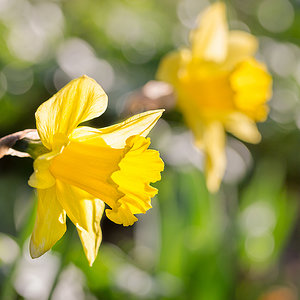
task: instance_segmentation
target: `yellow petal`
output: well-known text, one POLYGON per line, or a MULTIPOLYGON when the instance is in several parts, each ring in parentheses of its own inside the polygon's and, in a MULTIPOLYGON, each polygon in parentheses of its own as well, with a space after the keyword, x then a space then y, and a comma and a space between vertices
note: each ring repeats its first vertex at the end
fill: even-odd
POLYGON ((42 104, 38 109, 36 113, 36 119, 37 129, 42 142, 48 149, 53 149, 55 137, 59 142, 69 135, 80 123, 94 118, 99 116, 106 110, 107 104, 107 96, 101 87, 92 79, 86 76, 79 77, 81 78, 73 80, 47 101, 42 104))
POLYGON ((49 167, 53 158, 59 154, 59 152, 55 152, 53 151, 39 156, 34 162, 33 167, 34 165, 34 172, 31 176, 28 182, 29 185, 35 188, 42 189, 46 189, 51 187, 55 185, 55 179, 49 170, 49 167))
POLYGON ((209 7, 199 18, 197 28, 191 32, 192 54, 194 58, 199 59, 217 62, 218 63, 224 61, 227 55, 228 31, 228 27, 226 19, 226 9, 225 4, 221 2, 217 2, 209 7))
POLYGON ((114 149, 108 146, 99 135, 98 139, 94 139, 94 143, 89 144, 84 142, 80 142, 73 140, 65 147, 61 154, 54 158, 50 166, 50 171, 56 179, 73 186, 75 186, 102 200, 112 207, 115 205, 117 199, 118 199, 124 195, 117 190, 117 186, 110 179, 111 174, 118 169, 118 165, 123 156, 123 149, 114 149))
POLYGON ((223 68, 230 70, 238 63, 254 55, 257 50, 258 46, 258 42, 256 38, 257 37, 255 37, 249 33, 241 31, 235 30, 236 31, 231 31, 229 32, 228 41, 228 53, 226 59, 224 63, 223 68))
POLYGON ((173 85, 174 86, 176 86, 180 72, 181 67, 184 67, 191 58, 191 54, 190 50, 186 49, 183 49, 179 51, 175 51, 168 54, 164 57, 161 60, 156 74, 156 78, 159 80, 167 82, 173 85))
POLYGON ((133 136, 128 139, 124 157, 119 164, 119 170, 114 172, 111 177, 114 182, 118 185, 118 190, 124 194, 124 197, 118 200, 117 205, 112 210, 106 210, 107 217, 118 224, 122 224, 125 226, 132 225, 137 219, 133 214, 144 213, 151 207, 151 198, 155 196, 158 190, 150 186, 151 181, 153 183, 161 179, 160 172, 162 172, 164 168, 164 164, 159 156, 159 152, 154 150, 148 150, 150 143, 150 138, 145 139, 144 137, 138 136, 133 136))
POLYGON ((128 119, 121 123, 111 126, 105 128, 97 129, 92 128, 88 127, 80 127, 75 130, 70 137, 71 140, 75 140, 79 142, 83 142, 92 145, 92 144, 96 145, 102 142, 100 140, 104 140, 106 144, 113 148, 118 148, 120 149, 125 147, 127 138, 134 135, 138 135, 146 137, 154 126, 161 116, 164 110, 160 109, 161 110, 154 110, 145 112, 134 116, 128 119))
POLYGON ((258 130, 255 122, 244 114, 236 112, 231 114, 227 116, 225 123, 225 127, 227 131, 231 133, 240 139, 246 142, 253 143, 259 143, 261 139, 261 136, 258 130))
POLYGON ((56 191, 55 186, 48 189, 37 189, 38 201, 37 214, 33 232, 31 237, 30 246, 30 253, 32 258, 36 258, 40 256, 49 250, 64 234, 66 230, 66 214, 65 212, 59 203, 56 196, 56 191))
POLYGON ((102 235, 100 227, 100 222, 104 209, 104 202, 94 197, 88 193, 80 189, 57 180, 57 194, 59 202, 66 211, 68 216, 76 227, 83 246, 84 252, 91 267, 97 255, 100 244, 102 239, 102 235))
POLYGON ((234 101, 236 106, 239 111, 243 112, 247 115, 254 120, 258 121, 262 121, 266 118, 268 110, 265 104, 271 97, 271 88, 272 78, 268 73, 264 64, 258 62, 254 59, 247 59, 236 66, 230 77, 230 84, 232 89, 235 93, 234 101))
POLYGON ((225 145, 225 132, 223 127, 220 122, 212 122, 207 124, 203 135, 203 144, 205 156, 206 156, 205 165, 206 182, 209 191, 213 193, 218 190, 225 171, 226 164, 225 145))

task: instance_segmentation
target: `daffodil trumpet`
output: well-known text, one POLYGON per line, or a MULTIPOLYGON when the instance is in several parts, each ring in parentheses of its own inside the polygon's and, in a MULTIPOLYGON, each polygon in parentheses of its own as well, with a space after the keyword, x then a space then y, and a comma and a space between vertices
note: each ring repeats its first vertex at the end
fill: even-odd
POLYGON ((151 206, 151 198, 155 196, 158 190, 149 185, 161 179, 160 173, 165 167, 157 151, 148 149, 151 139, 146 137, 163 113, 163 110, 148 111, 134 116, 119 124, 99 129, 84 126, 78 127, 80 123, 100 116, 106 109, 108 101, 107 96, 101 87, 93 79, 83 76, 72 81, 46 102, 40 105, 35 114, 37 130, 43 148, 41 152, 35 152, 34 171, 29 180, 29 185, 37 189, 38 202, 36 219, 30 242, 30 253, 33 258, 39 257, 51 248, 65 234, 67 215, 76 227, 88 261, 91 266, 96 258, 102 236, 100 223, 106 203, 109 208, 106 209, 106 216, 115 223, 127 226, 132 225, 137 219, 136 214, 145 213, 151 206))
POLYGON ((157 74, 157 79, 169 83, 173 86, 177 99, 177 107, 181 111, 188 126, 194 134, 195 144, 205 153, 205 168, 207 187, 212 192, 216 192, 219 188, 226 167, 225 144, 226 139, 225 132, 226 130, 240 139, 250 143, 259 143, 261 136, 256 126, 256 121, 265 121, 268 111, 267 102, 271 96, 271 77, 268 73, 264 64, 257 61, 254 56, 258 46, 257 39, 249 33, 237 30, 229 31, 226 19, 226 8, 224 3, 218 2, 209 7, 198 19, 196 28, 191 32, 190 39, 191 47, 178 50, 166 55, 160 63, 157 74))

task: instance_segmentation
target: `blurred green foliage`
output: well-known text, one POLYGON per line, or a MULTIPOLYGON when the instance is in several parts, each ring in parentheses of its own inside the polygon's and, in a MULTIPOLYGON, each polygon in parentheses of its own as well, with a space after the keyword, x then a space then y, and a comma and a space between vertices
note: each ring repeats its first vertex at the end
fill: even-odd
MULTIPOLYGON (((6 157, 0 161, 0 294, 4 300, 15 299, 167 299, 243 300, 296 299, 299 292, 300 264, 299 196, 300 168, 299 151, 300 105, 299 100, 300 78, 300 18, 299 1, 277 0, 250 1, 235 0, 227 2, 231 29, 249 30, 260 39, 259 59, 265 61, 274 79, 274 95, 270 105, 269 119, 259 127, 263 137, 261 145, 243 145, 232 138, 228 148, 228 171, 220 192, 214 197, 207 192, 199 162, 201 158, 182 131, 186 130, 179 114, 175 112, 164 113, 165 120, 153 134, 154 147, 160 149, 167 166, 158 185, 159 195, 153 202, 153 208, 131 228, 123 228, 113 224, 106 219, 102 220, 103 240, 98 257, 92 268, 88 267, 81 245, 71 222, 64 237, 51 252, 38 260, 32 261, 28 255, 28 242, 34 219, 35 195, 26 183, 32 171, 32 160, 6 157)), ((208 0, 119 0, 113 1, 71 0, 0 0, 0 136, 27 128, 34 128, 34 113, 37 107, 71 79, 85 73, 93 77, 102 85, 109 95, 109 109, 101 118, 92 121, 94 126, 108 125, 120 118, 128 93, 153 79, 160 58, 171 50, 188 43, 188 33, 201 9, 208 5, 208 0)))

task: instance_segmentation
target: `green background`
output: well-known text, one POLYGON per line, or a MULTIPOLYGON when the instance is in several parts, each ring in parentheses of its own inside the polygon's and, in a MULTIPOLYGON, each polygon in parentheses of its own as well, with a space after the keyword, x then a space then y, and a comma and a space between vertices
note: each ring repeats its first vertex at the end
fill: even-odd
MULTIPOLYGON (((0 162, 0 293, 3 300, 18 299, 165 299, 227 300, 291 300, 298 299, 300 276, 300 221, 299 216, 300 150, 300 103, 299 99, 300 75, 300 2, 284 0, 237 0, 227 1, 229 28, 249 31, 259 39, 260 45, 257 58, 266 63, 273 78, 273 93, 268 121, 258 125, 263 138, 259 145, 244 144, 229 135, 227 148, 228 166, 220 191, 214 197, 207 192, 202 172, 202 155, 193 147, 191 135, 185 127, 179 111, 167 111, 152 133, 152 148, 159 149, 166 164, 161 181, 154 185, 160 190, 153 202, 153 208, 132 227, 127 228, 114 224, 104 217, 102 221, 103 241, 93 268, 89 267, 73 224, 68 221, 68 231, 52 250, 41 258, 33 261, 29 256, 28 241, 34 223, 36 200, 35 193, 26 183, 33 170, 31 158, 4 157, 0 162)), ((195 24, 196 15, 210 3, 202 0, 58 0, 54 1, 0 0, 0 137, 27 128, 35 128, 34 113, 38 106, 73 78, 86 74, 94 78, 103 86, 109 97, 109 106, 104 115, 88 124, 96 127, 107 126, 123 119, 130 112, 124 112, 130 93, 154 78, 159 61, 169 51, 188 44, 188 33, 195 24)))

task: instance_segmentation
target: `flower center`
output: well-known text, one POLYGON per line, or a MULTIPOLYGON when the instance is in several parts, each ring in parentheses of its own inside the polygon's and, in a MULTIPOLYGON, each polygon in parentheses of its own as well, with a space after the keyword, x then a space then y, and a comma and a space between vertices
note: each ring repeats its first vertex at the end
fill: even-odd
POLYGON ((189 101, 183 100, 186 97, 191 99, 195 105, 198 111, 208 110, 219 111, 230 110, 234 109, 233 95, 234 94, 231 88, 230 83, 228 79, 228 73, 220 74, 209 77, 196 76, 192 74, 183 80, 182 85, 182 94, 180 97, 182 101, 178 104, 182 106, 190 105, 189 101))

